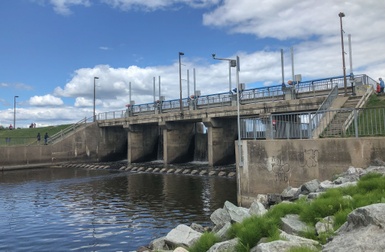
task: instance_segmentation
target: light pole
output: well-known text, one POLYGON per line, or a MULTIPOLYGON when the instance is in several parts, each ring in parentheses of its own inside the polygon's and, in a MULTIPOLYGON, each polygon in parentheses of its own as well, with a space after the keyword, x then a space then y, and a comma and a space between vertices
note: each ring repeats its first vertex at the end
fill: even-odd
POLYGON ((95 105, 96 105, 95 101, 96 103, 96 84, 95 86, 96 79, 100 79, 98 77, 94 77, 94 81, 93 92, 93 122, 97 121, 96 120, 95 105))
POLYGON ((345 15, 343 12, 341 12, 337 15, 340 17, 340 21, 341 39, 342 56, 343 72, 344 84, 344 88, 345 96, 347 96, 347 84, 346 73, 345 58, 344 43, 343 36, 344 30, 343 32, 342 18, 346 16, 345 15))
POLYGON ((183 115, 183 111, 182 98, 182 85, 181 68, 181 56, 185 55, 184 54, 183 52, 179 52, 179 80, 180 96, 180 114, 183 115))
POLYGON ((218 58, 217 59, 216 54, 212 54, 213 59, 217 60, 221 60, 228 61, 229 63, 229 91, 231 94, 231 67, 236 67, 237 63, 236 60, 232 59, 222 58, 218 58))
POLYGON ((16 98, 20 97, 18 96, 14 96, 14 117, 13 124, 13 128, 16 129, 16 98))

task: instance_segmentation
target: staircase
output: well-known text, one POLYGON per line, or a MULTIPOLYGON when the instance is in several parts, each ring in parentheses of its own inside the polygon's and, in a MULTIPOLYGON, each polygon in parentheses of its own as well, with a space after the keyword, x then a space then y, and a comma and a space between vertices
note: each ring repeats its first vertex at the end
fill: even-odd
POLYGON ((370 96, 373 92, 373 89, 368 89, 366 93, 362 96, 352 96, 348 99, 337 113, 336 113, 331 121, 321 134, 320 137, 343 137, 346 131, 349 127, 353 121, 355 109, 363 107, 370 96))
POLYGON ((363 96, 354 96, 350 97, 336 114, 329 124, 322 133, 320 137, 340 137, 343 135, 345 123, 351 114, 353 109, 358 105, 362 97, 363 96))

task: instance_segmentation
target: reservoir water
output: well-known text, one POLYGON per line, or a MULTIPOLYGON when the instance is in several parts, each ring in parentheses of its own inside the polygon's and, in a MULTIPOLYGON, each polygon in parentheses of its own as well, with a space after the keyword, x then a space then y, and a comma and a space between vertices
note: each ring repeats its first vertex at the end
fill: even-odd
POLYGON ((235 179, 216 177, 167 174, 133 173, 114 170, 90 170, 74 168, 41 168, 15 171, 7 171, 0 173, 0 251, 133 251, 155 239, 164 236, 172 229, 179 224, 189 225, 194 222, 206 226, 211 223, 209 218, 212 212, 222 207, 225 201, 236 203, 236 183, 235 179))

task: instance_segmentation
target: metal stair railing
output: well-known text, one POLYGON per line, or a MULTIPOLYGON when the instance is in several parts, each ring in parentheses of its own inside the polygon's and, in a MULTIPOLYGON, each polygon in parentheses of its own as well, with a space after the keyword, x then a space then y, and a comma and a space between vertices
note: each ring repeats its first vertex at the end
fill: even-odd
MULTIPOLYGON (((361 108, 365 105, 367 101, 373 93, 375 91, 371 85, 366 91, 364 95, 361 98, 355 107, 357 109, 361 108)), ((345 122, 344 122, 343 127, 343 131, 345 134, 347 130, 350 126, 352 122, 353 122, 357 115, 356 110, 353 110, 350 114, 345 122)))
MULTIPOLYGON (((325 129, 319 129, 320 123, 323 120, 327 110, 329 109, 335 99, 338 95, 338 85, 335 85, 330 92, 327 97, 316 112, 315 113, 310 119, 311 123, 310 124, 312 128, 311 133, 311 139, 314 136, 316 131, 321 132, 325 129)), ((325 127, 327 127, 327 124, 322 124, 325 127)))
POLYGON ((64 137, 70 133, 74 132, 79 128, 87 124, 87 122, 92 122, 94 117, 88 117, 90 118, 85 118, 70 126, 53 135, 49 137, 47 143, 50 144, 51 144, 59 140, 59 139, 63 139, 64 137))

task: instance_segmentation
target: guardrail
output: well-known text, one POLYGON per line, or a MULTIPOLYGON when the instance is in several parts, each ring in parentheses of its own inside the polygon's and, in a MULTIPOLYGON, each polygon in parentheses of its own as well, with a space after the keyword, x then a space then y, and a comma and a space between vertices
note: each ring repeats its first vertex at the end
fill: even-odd
MULTIPOLYGON (((236 94, 228 92, 214 94, 206 95, 196 97, 192 96, 192 97, 181 99, 183 100, 177 99, 162 101, 158 101, 144 104, 130 105, 127 109, 123 110, 104 112, 97 115, 97 120, 105 120, 122 118, 149 114, 173 112, 180 110, 181 104, 183 110, 191 109, 195 110, 235 105, 236 101, 236 94)), ((270 101, 276 101, 285 99, 285 92, 292 92, 296 99, 320 96, 326 96, 333 87, 337 86, 339 89, 344 88, 344 80, 343 76, 333 77, 300 82, 290 86, 274 85, 274 86, 246 89, 240 93, 240 104, 246 104, 270 101)), ((348 86, 349 90, 353 92, 354 87, 353 83, 366 84, 375 86, 376 82, 365 74, 348 79, 349 84, 348 86)))
POLYGON ((385 136, 385 108, 353 108, 349 109, 345 109, 298 113, 273 114, 264 118, 247 118, 241 119, 241 139, 310 139, 319 137, 324 138, 347 137, 362 137, 385 136), (348 127, 343 126, 349 116, 343 116, 337 117, 336 114, 340 114, 353 115, 348 120, 352 121, 348 127), (319 127, 323 129, 318 136, 313 136, 314 130, 319 127), (322 120, 316 119, 321 115, 324 119, 322 120))

